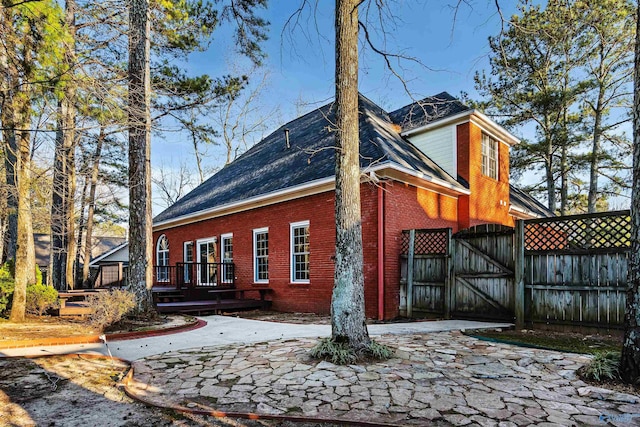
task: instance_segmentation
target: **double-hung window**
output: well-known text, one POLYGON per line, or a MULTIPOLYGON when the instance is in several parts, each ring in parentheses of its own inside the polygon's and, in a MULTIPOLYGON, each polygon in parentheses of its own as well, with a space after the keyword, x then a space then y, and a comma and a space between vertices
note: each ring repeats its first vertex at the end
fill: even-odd
POLYGON ((230 233, 221 235, 221 248, 222 254, 221 259, 223 263, 223 272, 222 279, 223 283, 233 283, 234 276, 233 255, 233 234, 230 233))
POLYGON ((268 247, 268 228, 253 229, 253 241, 254 263, 254 283, 268 283, 269 279, 268 262, 268 256, 269 252, 268 247))
POLYGON ((291 252, 291 283, 309 283, 309 269, 310 265, 309 261, 310 257, 309 234, 309 221, 302 221, 304 222, 290 223, 291 252))
POLYGON ((488 135, 483 133, 482 136, 482 171, 483 175, 484 175, 497 180, 498 178, 498 141, 488 135))
POLYGON ((194 249, 194 241, 184 242, 184 258, 183 256, 184 264, 183 269, 184 269, 183 273, 184 283, 190 283, 193 276, 194 249))

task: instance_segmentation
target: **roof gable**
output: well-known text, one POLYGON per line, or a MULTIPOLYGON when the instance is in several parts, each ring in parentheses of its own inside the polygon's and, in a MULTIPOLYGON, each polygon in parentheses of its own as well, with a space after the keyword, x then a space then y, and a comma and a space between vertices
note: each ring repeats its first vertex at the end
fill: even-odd
MULTIPOLYGON (((218 206, 225 205, 335 176, 335 158, 334 154, 335 136, 333 130, 335 113, 332 102, 298 118, 279 128, 185 196, 154 218, 155 224, 197 213, 218 206), (284 130, 289 129, 290 149, 286 146, 284 130)), ((464 189, 457 181, 398 133, 388 113, 364 96, 359 94, 360 128, 360 164, 362 168, 389 163, 437 178, 453 187, 464 189)))
POLYGON ((432 122, 467 111, 472 112, 473 109, 465 105, 447 92, 441 92, 439 94, 425 98, 407 105, 388 114, 393 121, 401 126, 403 132, 418 128, 432 122))

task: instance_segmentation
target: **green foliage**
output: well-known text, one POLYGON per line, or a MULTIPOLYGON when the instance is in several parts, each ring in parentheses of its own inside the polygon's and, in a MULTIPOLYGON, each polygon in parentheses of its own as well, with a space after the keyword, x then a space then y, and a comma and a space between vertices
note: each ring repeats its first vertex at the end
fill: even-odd
POLYGON ((13 270, 12 263, 8 262, 0 268, 0 315, 3 315, 10 310, 10 305, 15 285, 12 272, 13 270))
POLYGON ((393 350, 372 340, 367 347, 359 351, 357 351, 346 342, 342 341, 336 341, 330 338, 320 339, 317 345, 312 348, 310 352, 311 356, 318 359, 326 360, 338 365, 346 365, 353 364, 359 361, 372 359, 375 360, 385 360, 393 357, 393 350))
POLYGON ((53 287, 41 284, 42 277, 40 273, 39 282, 28 286, 26 292, 26 313, 35 314, 41 317, 47 310, 56 306, 58 302, 58 292, 53 287))
POLYGON ((590 364, 584 368, 583 374, 586 378, 597 381, 614 380, 619 378, 619 369, 621 354, 617 351, 608 351, 606 352, 601 352, 596 354, 590 364))
POLYGON ((35 273, 36 281, 35 285, 41 285, 44 283, 42 282, 43 276, 39 266, 37 264, 35 273))
MULTIPOLYGON (((6 315, 10 310, 11 303, 15 285, 14 277, 15 267, 15 262, 11 259, 6 262, 0 269, 0 315, 6 315)), ((30 291, 29 289, 35 286, 42 286, 42 274, 38 266, 36 266, 36 283, 30 285, 27 289, 27 312, 41 315, 36 309, 30 310, 29 300, 30 296, 30 291)), ((43 292, 47 293, 48 291, 42 291, 38 288, 31 289, 39 296, 35 297, 32 296, 35 305, 39 304, 36 301, 40 299, 39 295, 43 292)), ((54 305, 57 301, 57 292, 51 288, 47 287, 55 292, 54 305)), ((46 307, 43 311, 46 311, 46 307)))
POLYGON ((108 292, 100 292, 88 298, 88 302, 92 310, 89 320, 92 325, 103 330, 115 324, 121 320, 135 308, 135 294, 126 290, 114 289, 108 292))
POLYGON ((490 72, 476 74, 476 89, 486 98, 483 106, 487 114, 495 117, 505 126, 517 134, 531 127, 535 132, 511 151, 511 172, 514 179, 528 171, 544 171, 529 191, 546 194, 552 211, 558 196, 565 213, 570 209, 572 193, 583 194, 587 191, 592 192, 591 209, 603 196, 628 186, 629 178, 625 179, 630 157, 624 129, 620 127, 629 116, 627 107, 630 103, 635 20, 634 15, 635 5, 628 0, 610 0, 588 1, 582 0, 550 1, 543 5, 529 0, 520 1, 517 14, 512 17, 499 36, 490 38, 490 72), (586 176, 585 185, 580 185, 578 181, 586 176))

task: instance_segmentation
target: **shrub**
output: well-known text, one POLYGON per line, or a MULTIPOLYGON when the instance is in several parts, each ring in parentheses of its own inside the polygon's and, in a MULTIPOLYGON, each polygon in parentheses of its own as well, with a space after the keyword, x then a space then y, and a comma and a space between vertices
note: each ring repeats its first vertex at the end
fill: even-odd
POLYGON ((385 360, 390 358, 393 354, 393 350, 386 346, 379 344, 372 340, 368 346, 358 353, 345 342, 336 341, 330 338, 320 339, 318 344, 311 349, 310 353, 312 357, 327 360, 338 365, 344 365, 353 364, 360 360, 364 359, 385 360))
POLYGON ((26 312, 32 314, 36 314, 41 317, 48 309, 56 306, 58 302, 58 292, 53 287, 41 284, 41 275, 40 277, 40 283, 33 284, 28 286, 26 292, 26 312))
POLYGON ((89 306, 93 309, 89 319, 90 323, 94 326, 103 330, 117 323, 127 314, 135 308, 135 298, 134 294, 128 291, 119 289, 114 289, 107 292, 100 292, 88 298, 89 306))
POLYGON ((612 380, 619 378, 620 352, 612 351, 608 351, 606 352, 600 352, 595 354, 593 359, 589 365, 585 367, 583 375, 588 379, 597 381, 612 380))
MULTIPOLYGON (((14 278, 15 268, 15 264, 12 259, 4 264, 0 269, 0 314, 6 314, 11 308, 11 300, 13 296, 13 291, 16 285, 14 278)), ((42 309, 42 311, 35 307, 44 302, 51 300, 51 290, 56 291, 50 286, 48 290, 38 288, 33 291, 38 296, 32 301, 35 305, 30 308, 29 297, 29 288, 34 285, 27 286, 27 305, 26 310, 30 313, 41 315, 51 306, 42 309), (49 296, 45 296, 43 301, 40 297, 44 294, 49 296)), ((42 272, 36 264, 36 285, 42 286, 42 272)), ((57 303, 58 297, 58 293, 56 292, 53 304, 57 303)))
POLYGON ((3 314, 9 310, 12 297, 15 285, 14 280, 9 267, 7 263, 0 268, 0 314, 3 314))

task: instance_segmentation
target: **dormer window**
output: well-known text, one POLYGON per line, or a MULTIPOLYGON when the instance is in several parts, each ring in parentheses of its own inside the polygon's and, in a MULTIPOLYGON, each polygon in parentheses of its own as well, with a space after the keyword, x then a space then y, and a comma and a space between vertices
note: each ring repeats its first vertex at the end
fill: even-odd
POLYGON ((498 141, 488 135, 483 133, 482 136, 482 174, 496 180, 498 179, 498 141))

